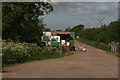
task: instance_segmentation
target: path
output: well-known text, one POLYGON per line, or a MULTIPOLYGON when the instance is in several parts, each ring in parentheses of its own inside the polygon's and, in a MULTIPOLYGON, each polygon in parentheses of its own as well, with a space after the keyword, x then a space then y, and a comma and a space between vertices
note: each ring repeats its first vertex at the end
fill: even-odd
MULTIPOLYGON (((118 76, 118 57, 117 57, 113 55, 107 54, 105 51, 98 49, 92 47, 84 44, 87 47, 87 51, 85 53, 75 52, 75 54, 70 56, 68 56, 61 58, 47 60, 35 61, 29 63, 21 64, 5 68, 3 69, 8 72, 3 73, 3 78, 117 78, 118 76)), ((77 41, 75 41, 75 46, 82 44, 77 41)))

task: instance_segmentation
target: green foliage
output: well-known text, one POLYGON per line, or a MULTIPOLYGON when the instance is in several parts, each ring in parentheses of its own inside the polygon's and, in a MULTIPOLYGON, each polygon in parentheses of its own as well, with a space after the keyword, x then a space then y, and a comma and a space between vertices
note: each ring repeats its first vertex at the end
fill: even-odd
POLYGON ((42 48, 36 45, 37 44, 24 43, 26 42, 22 43, 18 43, 10 42, 3 41, 2 44, 3 44, 2 49, 2 61, 3 67, 15 64, 22 63, 35 60, 40 60, 54 58, 59 58, 64 56, 51 49, 47 48, 42 48))
POLYGON ((104 25, 98 28, 86 28, 85 30, 83 26, 80 27, 80 25, 74 27, 68 30, 69 31, 77 33, 76 34, 76 36, 81 36, 79 37, 89 41, 92 41, 100 43, 103 42, 101 43, 106 43, 107 44, 111 42, 112 41, 114 41, 119 42, 120 40, 119 35, 120 37, 120 34, 117 32, 120 31, 119 25, 120 27, 120 21, 116 21, 112 22, 108 25, 104 25))
POLYGON ((113 41, 118 42, 120 42, 120 37, 119 39, 120 34, 119 33, 120 29, 119 25, 120 27, 120 21, 119 20, 111 22, 109 25, 104 25, 98 28, 85 28, 84 30, 84 26, 81 30, 79 26, 79 25, 72 28, 67 28, 68 31, 75 32, 77 37, 78 35, 80 38, 81 39, 76 39, 79 41, 87 44, 92 46, 103 50, 110 51, 110 47, 109 43, 113 41))
POLYGON ((108 45, 104 43, 100 43, 92 41, 90 41, 83 39, 75 39, 78 41, 86 44, 94 47, 97 48, 107 51, 108 54, 110 54, 120 57, 120 54, 116 52, 115 54, 115 52, 111 52, 110 49, 110 45, 108 45))
POLYGON ((66 31, 73 32, 75 32, 75 36, 76 35, 80 34, 78 33, 84 30, 84 25, 80 24, 80 25, 74 27, 70 29, 70 27, 67 28, 66 31))
POLYGON ((49 28, 47 28, 43 31, 51 31, 51 29, 49 28))
POLYGON ((92 41, 88 41, 84 39, 76 39, 79 41, 88 45, 98 48, 103 50, 110 51, 110 45, 104 44, 105 43, 100 43, 92 41))
POLYGON ((3 29, 2 27, 3 34, 2 38, 6 40, 10 40, 14 41, 25 42, 31 43, 35 42, 40 44, 42 33, 42 32, 44 29, 43 19, 38 19, 39 16, 50 13, 53 9, 51 5, 52 4, 50 4, 46 2, 23 2, 25 3, 21 2, 3 2, 2 5, 2 21, 3 25, 2 23, 3 29))
POLYGON ((120 54, 118 53, 108 51, 109 54, 114 55, 120 57, 120 54))
POLYGON ((56 32, 62 32, 62 30, 56 30, 56 32))

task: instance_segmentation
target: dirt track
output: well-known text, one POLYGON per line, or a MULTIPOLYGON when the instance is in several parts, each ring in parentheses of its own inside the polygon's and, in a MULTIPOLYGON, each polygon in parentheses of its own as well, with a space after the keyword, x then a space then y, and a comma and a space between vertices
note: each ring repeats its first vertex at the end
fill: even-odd
MULTIPOLYGON (((104 51, 85 45, 87 47, 87 51, 85 53, 83 52, 75 52, 75 54, 74 55, 68 56, 61 58, 46 60, 36 61, 28 63, 22 64, 17 65, 5 68, 4 69, 5 73, 3 73, 3 78, 117 78, 118 76, 118 57, 108 54, 104 51)), ((75 42, 75 46, 81 45, 80 44, 80 43, 76 41, 75 42)))

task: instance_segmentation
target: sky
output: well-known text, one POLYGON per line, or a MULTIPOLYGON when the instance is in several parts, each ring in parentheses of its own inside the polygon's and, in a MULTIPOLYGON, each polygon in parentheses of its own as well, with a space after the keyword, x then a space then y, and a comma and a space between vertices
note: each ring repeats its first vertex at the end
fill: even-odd
POLYGON ((5 2, 41 2, 39 1, 50 2, 48 1, 53 2, 119 2, 119 0, 0 0, 0 1, 5 2))
POLYGON ((59 30, 64 30, 68 27, 73 27, 78 25, 81 24, 85 25, 86 28, 99 27, 100 27, 100 25, 98 21, 98 17, 99 19, 103 19, 102 24, 108 24, 112 21, 114 21, 118 19, 118 4, 119 0, 0 0, 0 1, 5 2, 33 2, 48 1, 48 2, 50 1, 54 9, 55 10, 48 15, 40 16, 40 17, 44 18, 44 24, 46 24, 46 27, 53 29, 51 30, 56 30, 61 29, 59 30))
POLYGON ((50 28, 52 30, 64 30, 68 27, 73 27, 78 25, 81 24, 85 25, 86 28, 99 27, 100 25, 98 19, 101 20, 102 20, 102 24, 108 24, 112 21, 114 21, 118 19, 118 3, 116 2, 53 2, 51 3, 54 9, 53 13, 52 11, 49 15, 39 16, 44 18, 44 24, 46 24, 46 27, 50 28))
POLYGON ((119 0, 50 0, 53 2, 119 2, 119 0))

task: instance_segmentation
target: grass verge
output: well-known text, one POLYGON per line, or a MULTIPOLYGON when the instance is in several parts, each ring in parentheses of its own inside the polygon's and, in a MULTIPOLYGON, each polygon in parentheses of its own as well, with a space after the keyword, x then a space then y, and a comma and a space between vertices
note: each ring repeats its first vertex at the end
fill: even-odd
POLYGON ((98 43, 93 41, 89 41, 82 39, 75 39, 78 41, 82 43, 84 43, 93 47, 101 49, 105 51, 109 54, 110 54, 120 57, 120 55, 118 53, 112 52, 110 50, 110 46, 106 44, 102 43, 98 43))

